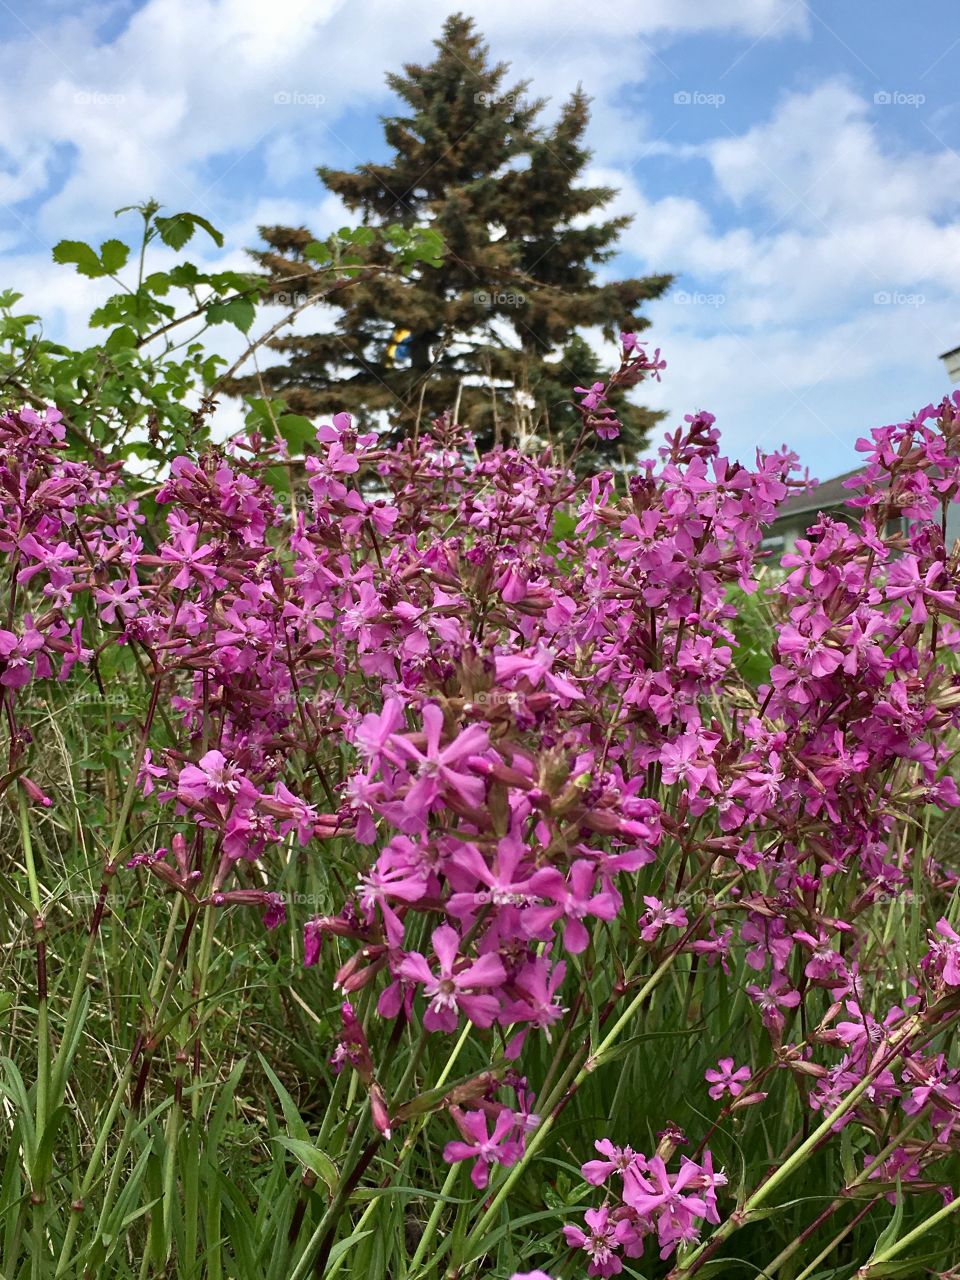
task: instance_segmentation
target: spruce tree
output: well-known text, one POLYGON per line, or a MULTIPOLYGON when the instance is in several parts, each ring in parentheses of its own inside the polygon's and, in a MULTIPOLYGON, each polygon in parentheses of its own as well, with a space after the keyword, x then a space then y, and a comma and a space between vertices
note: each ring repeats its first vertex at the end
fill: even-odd
MULTIPOLYGON (((263 371, 262 381, 296 412, 316 415, 346 407, 369 426, 386 416, 396 434, 410 430, 413 423, 459 403, 461 419, 478 429, 483 441, 515 439, 522 427, 566 445, 579 424, 569 405, 571 383, 587 385, 602 374, 578 330, 593 326, 613 338, 620 327, 643 329, 642 303, 665 292, 670 276, 599 282, 596 270, 609 260, 629 217, 593 220, 616 193, 612 188, 581 185, 590 154, 583 141, 589 118, 589 99, 578 87, 550 129, 539 123, 545 102, 527 96, 528 81, 509 83, 506 63, 491 63, 488 48, 470 18, 457 14, 446 20, 434 60, 386 77, 406 111, 381 119, 391 157, 353 170, 317 169, 320 180, 370 227, 429 225, 443 237, 446 252, 438 269, 425 266, 407 278, 382 273, 356 281, 330 299, 337 310, 331 332, 276 338, 270 345, 288 359, 263 371)), ((303 251, 315 237, 305 228, 261 227, 268 248, 253 253, 280 295, 287 281, 310 270, 303 251)), ((625 434, 612 446, 599 446, 614 459, 634 454, 657 415, 621 403, 625 434)), ((260 378, 235 381, 234 391, 258 394, 260 378)))

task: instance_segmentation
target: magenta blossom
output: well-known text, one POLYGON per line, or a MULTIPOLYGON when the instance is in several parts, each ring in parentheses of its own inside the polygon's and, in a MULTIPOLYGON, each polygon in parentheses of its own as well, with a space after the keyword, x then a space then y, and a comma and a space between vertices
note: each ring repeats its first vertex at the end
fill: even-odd
POLYGON ((480 1191, 488 1185, 490 1165, 496 1163, 509 1167, 519 1159, 523 1149, 522 1140, 512 1136, 516 1129, 515 1115, 505 1106, 498 1113, 492 1133, 489 1132, 487 1114, 481 1110, 463 1112, 456 1108, 451 1111, 464 1140, 453 1140, 444 1147, 443 1158, 448 1164, 472 1158, 476 1160, 471 1172, 471 1181, 480 1191))
POLYGON ((712 1085, 708 1091, 711 1098, 717 1100, 729 1093, 732 1098, 736 1098, 743 1092, 744 1082, 751 1077, 752 1071, 747 1065, 734 1070, 734 1058, 720 1058, 718 1065, 719 1069, 708 1068, 705 1073, 705 1079, 712 1085))
POLYGON ((581 1228, 571 1225, 564 1225, 563 1232, 568 1246, 585 1251, 590 1260, 587 1270, 589 1276, 608 1277, 622 1272, 623 1264, 617 1252, 627 1229, 627 1223, 619 1224, 613 1222, 606 1206, 585 1212, 585 1222, 590 1231, 584 1232, 581 1228))
POLYGON ((499 999, 483 989, 500 988, 507 978, 502 961, 494 954, 482 955, 476 960, 456 968, 461 940, 455 929, 444 924, 433 931, 432 941, 439 968, 437 973, 433 972, 425 958, 417 952, 407 953, 396 967, 397 975, 403 979, 421 985, 429 1005, 424 1015, 424 1026, 431 1031, 455 1031, 461 1011, 479 1027, 489 1027, 500 1010, 499 999))

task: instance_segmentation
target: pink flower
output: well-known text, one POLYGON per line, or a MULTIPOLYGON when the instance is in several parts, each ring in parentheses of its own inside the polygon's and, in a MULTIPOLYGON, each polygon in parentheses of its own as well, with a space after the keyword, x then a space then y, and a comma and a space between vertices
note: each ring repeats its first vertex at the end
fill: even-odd
POLYGON ((387 740, 386 750, 395 762, 413 770, 414 780, 402 798, 403 811, 417 824, 421 824, 441 795, 451 793, 472 807, 481 805, 487 784, 477 774, 466 772, 463 767, 471 756, 485 751, 489 742, 486 730, 476 725, 468 726, 444 747, 439 746, 445 723, 441 707, 431 703, 424 707, 422 713, 425 741, 422 747, 416 744, 411 737, 394 734, 387 740))
POLYGON ((568 1246, 581 1249, 587 1253, 590 1260, 587 1270, 589 1276, 609 1277, 620 1273, 624 1267, 617 1252, 628 1224, 616 1224, 611 1220, 609 1210, 605 1207, 586 1211, 584 1216, 589 1233, 573 1225, 564 1225, 563 1232, 568 1246))
POLYGON ((407 953, 396 967, 397 976, 422 986, 429 1005, 424 1015, 424 1026, 429 1030, 455 1031, 457 1027, 461 1010, 479 1027, 489 1027, 499 1013, 499 1000, 491 994, 477 994, 478 989, 501 987, 507 978, 501 959, 495 954, 481 955, 477 960, 455 969, 460 958, 458 952, 461 939, 452 927, 443 924, 432 932, 433 947, 440 969, 435 975, 424 957, 416 952, 407 953))
POLYGON ((708 1068, 705 1073, 705 1079, 712 1084, 708 1092, 710 1097, 715 1100, 720 1099, 725 1093, 729 1093, 731 1097, 736 1098, 743 1092, 744 1082, 750 1078, 752 1074, 751 1067, 745 1066, 733 1070, 734 1058, 720 1058, 718 1065, 720 1070, 708 1068))
POLYGON ((641 919, 642 926, 640 934, 643 941, 650 942, 656 940, 662 930, 667 927, 687 928, 688 922, 684 908, 668 908, 658 898, 651 896, 645 896, 643 900, 648 910, 641 919))
POLYGON ((698 1239, 698 1226, 696 1219, 706 1218, 708 1211, 707 1201, 698 1192, 704 1187, 700 1168, 694 1161, 684 1160, 677 1175, 669 1175, 661 1156, 654 1156, 647 1162, 646 1169, 642 1172, 634 1166, 625 1174, 623 1197, 625 1202, 642 1217, 655 1222, 661 1249, 660 1256, 665 1259, 681 1241, 692 1241, 698 1239))
MULTIPOLYGON (((504 1027, 514 1023, 527 1023, 543 1032, 548 1042, 551 1040, 551 1027, 566 1011, 557 1001, 557 993, 565 977, 566 965, 562 962, 553 966, 545 956, 537 956, 526 965, 510 984, 510 990, 516 993, 516 998, 506 1000, 500 1011, 499 1020, 504 1027)), ((514 1039, 506 1051, 509 1058, 518 1055, 526 1031, 514 1039)))
POLYGON ((40 632, 33 627, 28 618, 25 622, 24 634, 20 637, 8 630, 0 629, 0 657, 3 667, 0 677, 0 685, 9 688, 22 688, 34 677, 31 662, 33 656, 43 651, 44 639, 40 632))
POLYGON ((571 954, 581 954, 589 944, 589 934, 583 922, 587 916, 611 921, 615 918, 619 905, 619 897, 608 891, 592 894, 597 877, 597 870, 593 863, 580 859, 573 864, 567 878, 555 868, 546 868, 533 874, 528 883, 528 891, 552 900, 555 905, 548 907, 529 907, 524 914, 524 929, 530 937, 542 937, 557 920, 565 917, 564 946, 571 954))
POLYGON ((465 1141, 451 1141, 444 1147, 443 1158, 448 1164, 468 1159, 476 1159, 470 1176, 474 1186, 481 1190, 488 1185, 490 1166, 495 1163, 508 1167, 515 1163, 523 1152, 522 1141, 510 1136, 516 1127, 514 1113, 504 1106, 498 1113, 492 1134, 488 1131, 488 1119, 484 1111, 478 1110, 464 1113, 458 1108, 451 1108, 451 1113, 465 1141))
POLYGON ((746 988, 747 994, 759 1005, 764 1022, 771 1027, 782 1029, 785 1021, 782 1010, 796 1008, 800 1001, 800 993, 791 987, 787 979, 781 974, 775 973, 765 989, 749 983, 746 988))
POLYGON ((945 917, 941 917, 936 923, 936 931, 941 937, 930 939, 930 953, 938 967, 943 981, 950 987, 960 986, 960 935, 954 930, 945 917))
POLYGON ((229 762, 220 750, 211 750, 203 755, 197 765, 188 764, 183 766, 177 780, 177 796, 182 802, 196 806, 209 798, 219 803, 238 794, 244 780, 242 772, 236 764, 229 762))
POLYGON ((692 799, 703 786, 715 795, 720 789, 715 767, 704 754, 705 749, 709 750, 713 747, 697 734, 689 733, 679 736, 675 741, 664 744, 660 752, 660 760, 663 771, 663 781, 668 784, 680 783, 686 785, 687 795, 692 799))
POLYGON ((154 779, 161 779, 167 777, 167 769, 154 764, 152 750, 148 747, 144 752, 143 758, 137 778, 137 784, 141 789, 142 793, 146 798, 154 792, 154 779))
POLYGON ((618 1172, 622 1175, 638 1160, 641 1168, 645 1167, 646 1161, 628 1146, 622 1148, 614 1146, 607 1138, 595 1141, 595 1148, 603 1159, 586 1162, 580 1169, 584 1180, 591 1185, 601 1185, 613 1172, 618 1172))
POLYGON ((170 540, 160 547, 160 557, 163 562, 180 568, 170 584, 177 590, 185 590, 190 587, 194 579, 204 582, 214 582, 217 578, 216 568, 208 562, 216 549, 210 543, 198 546, 199 523, 179 525, 170 540))

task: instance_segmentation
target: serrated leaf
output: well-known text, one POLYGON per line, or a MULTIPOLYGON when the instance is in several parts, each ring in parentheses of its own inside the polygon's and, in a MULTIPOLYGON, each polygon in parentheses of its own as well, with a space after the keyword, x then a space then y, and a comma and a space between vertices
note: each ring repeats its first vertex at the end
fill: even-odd
POLYGON ((163 242, 173 249, 180 249, 189 241, 197 228, 204 229, 218 247, 223 247, 223 236, 208 220, 200 215, 185 211, 168 217, 155 217, 155 224, 163 242))
POLYGON ((331 254, 329 246, 325 243, 316 241, 308 244, 303 251, 303 256, 309 260, 320 263, 329 263, 331 260, 331 254))
POLYGON ((99 257, 91 246, 83 242, 78 241, 62 240, 53 249, 53 259, 56 263, 67 265, 72 263, 80 274, 93 278, 106 274, 99 257))
POLYGON ((250 329, 255 316, 255 305, 247 298, 234 298, 229 300, 212 303, 206 309, 206 316, 209 324, 230 323, 245 333, 250 329))
POLYGON ((114 273, 122 268, 127 262, 129 255, 129 247, 118 239, 109 239, 101 244, 100 251, 100 260, 103 267, 108 273, 114 273))
POLYGON ((133 329, 125 325, 113 330, 108 337, 103 348, 108 352, 113 353, 123 350, 136 349, 138 338, 133 329))

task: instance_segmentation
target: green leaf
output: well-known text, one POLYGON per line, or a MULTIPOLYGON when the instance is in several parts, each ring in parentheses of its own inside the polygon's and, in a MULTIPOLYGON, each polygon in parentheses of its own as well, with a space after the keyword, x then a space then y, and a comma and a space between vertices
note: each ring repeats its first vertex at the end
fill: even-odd
POLYGON ((104 348, 107 352, 114 353, 121 350, 135 349, 138 341, 137 334, 128 326, 123 325, 112 331, 104 344, 104 348))
POLYGON ((61 1105, 57 1107, 49 1117, 41 1140, 38 1145, 35 1159, 31 1173, 32 1180, 36 1183, 44 1184, 49 1177, 52 1167, 54 1149, 57 1144, 61 1127, 71 1114, 66 1106, 61 1105))
POLYGON ((287 468, 283 466, 272 466, 265 469, 264 474, 265 481, 275 493, 281 495, 288 495, 291 490, 290 481, 287 468))
POLYGON ((250 329, 255 316, 255 305, 247 298, 234 298, 229 300, 211 303, 206 309, 206 316, 209 324, 230 323, 245 333, 250 329))
POLYGON ((206 219, 200 215, 188 212, 182 212, 168 217, 155 217, 155 224, 163 242, 172 248, 179 249, 190 240, 197 228, 204 229, 218 247, 222 247, 224 242, 222 234, 206 219))
POLYGON ((258 431, 272 439, 275 434, 275 420, 285 412, 284 402, 279 400, 267 401, 260 397, 250 397, 246 403, 245 424, 250 430, 258 431))
POLYGON ((339 238, 349 243, 365 246, 372 244, 375 239, 375 232, 370 226, 361 225, 353 228, 347 227, 341 228, 338 233, 339 238))
POLYGON ((279 1134, 274 1140, 286 1148, 307 1168, 313 1171, 324 1183, 331 1194, 334 1192, 339 1181, 338 1171, 332 1159, 324 1152, 308 1141, 289 1137, 279 1134))
POLYGON ((857 1174, 851 1130, 850 1126, 844 1126, 841 1132, 841 1142, 840 1146, 841 1162, 845 1182, 848 1187, 856 1180, 857 1174))
POLYGON ((315 241, 308 244, 303 251, 303 256, 309 260, 324 264, 330 263, 331 259, 331 253, 329 245, 324 242, 319 242, 315 241))
POLYGON ((167 273, 156 273, 146 279, 145 283, 155 292, 166 292, 165 288, 161 288, 161 282, 164 278, 169 285, 184 288, 190 288, 206 282, 208 278, 200 272, 192 262, 183 262, 178 264, 167 273))
POLYGON ((317 428, 314 423, 304 416, 295 414, 284 414, 277 420, 277 426, 280 434, 291 450, 301 451, 304 445, 315 441, 317 428))
POLYGON ((327 1263, 327 1269, 332 1268, 339 1258, 358 1243, 372 1233, 372 1229, 358 1231, 334 1245, 330 1251, 327 1263))
POLYGON ((100 251, 100 258, 103 268, 109 273, 115 273, 125 265, 129 256, 129 247, 118 239, 110 239, 101 244, 100 251))
POLYGON ((175 309, 167 304, 161 303, 142 290, 135 293, 114 295, 91 313, 89 324, 93 327, 109 327, 125 323, 142 335, 166 319, 172 319, 175 315, 175 309))
POLYGON ((872 1257, 877 1257, 887 1250, 898 1238, 904 1215, 904 1199, 900 1179, 897 1178, 896 1201, 893 1215, 887 1225, 877 1238, 872 1257))
POLYGON ((235 291, 240 292, 252 291, 257 293, 265 291, 268 287, 268 280, 250 274, 232 270, 212 273, 207 278, 210 284, 217 290, 221 292, 235 291))
POLYGON ((92 247, 84 242, 63 240, 56 245, 53 250, 53 258, 55 262, 62 264, 74 264, 80 274, 93 278, 107 274, 98 256, 92 247))
POLYGON ((281 1105, 287 1125, 294 1137, 310 1145, 307 1128, 293 1099, 269 1065, 262 1054, 258 1054, 261 1065, 276 1093, 281 1105))
POLYGON ((23 1151, 28 1170, 33 1166, 37 1143, 33 1112, 23 1079, 15 1063, 10 1058, 2 1058, 0 1062, 4 1072, 4 1078, 0 1083, 0 1092, 8 1098, 19 1121, 21 1128, 23 1151))

